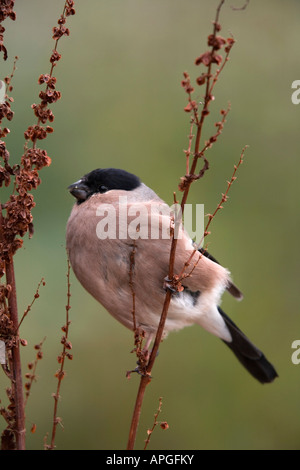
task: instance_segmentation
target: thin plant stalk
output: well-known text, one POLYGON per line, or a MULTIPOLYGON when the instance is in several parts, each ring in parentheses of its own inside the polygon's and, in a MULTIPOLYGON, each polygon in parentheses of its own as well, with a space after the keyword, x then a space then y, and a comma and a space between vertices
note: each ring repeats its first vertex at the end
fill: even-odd
MULTIPOLYGON (((185 181, 181 203, 182 216, 192 182, 202 177, 208 168, 208 163, 204 155, 204 151, 200 152, 200 145, 204 121, 208 113, 208 108, 213 96, 210 92, 212 88, 211 81, 213 77, 211 71, 212 61, 208 64, 206 88, 203 106, 200 119, 199 118, 197 105, 191 101, 191 92, 188 92, 189 96, 189 103, 192 107, 194 114, 193 121, 197 128, 193 157, 190 171, 186 174, 185 181), (204 161, 204 165, 199 175, 195 175, 197 164, 201 157, 204 161)), ((151 373, 163 335, 165 323, 172 296, 172 289, 167 289, 159 324, 154 343, 147 366, 141 378, 133 413, 127 446, 127 450, 134 450, 135 441, 144 397, 147 385, 151 382, 151 373)), ((177 240, 173 234, 172 238, 169 261, 168 279, 171 283, 174 279, 174 268, 177 244, 177 240)), ((217 8, 214 24, 213 36, 215 39, 218 29, 218 23, 221 8, 225 0, 221 0, 217 8)), ((214 44, 211 49, 211 55, 214 54, 215 49, 214 44)), ((189 148, 191 145, 191 138, 189 141, 189 148)), ((205 150, 209 147, 205 146, 205 150)))
POLYGON ((12 358, 11 364, 12 386, 14 388, 15 406, 16 413, 15 414, 15 427, 14 431, 16 439, 16 446, 17 450, 25 450, 25 438, 26 434, 25 425, 25 410, 23 389, 22 372, 21 364, 20 345, 18 333, 18 328, 19 322, 18 317, 17 298, 15 276, 14 269, 13 256, 10 255, 9 260, 6 264, 6 280, 11 289, 8 300, 8 304, 10 313, 10 318, 16 331, 15 334, 15 343, 11 350, 12 358))
POLYGON ((65 364, 65 359, 67 356, 71 360, 72 356, 68 351, 73 347, 68 339, 70 322, 69 318, 70 302, 71 295, 70 272, 70 263, 68 258, 67 281, 67 294, 66 317, 66 322, 62 329, 65 333, 61 341, 63 345, 63 349, 61 354, 59 358, 60 367, 56 374, 55 374, 58 380, 57 384, 56 393, 53 394, 54 402, 52 429, 51 442, 49 446, 44 446, 49 450, 55 450, 55 442, 57 425, 61 423, 61 418, 57 416, 58 408, 58 404, 60 396, 60 390, 62 381, 65 376, 64 366, 65 364))
MULTIPOLYGON (((57 22, 58 26, 54 27, 52 37, 56 42, 50 58, 51 65, 50 74, 42 74, 37 82, 41 85, 46 83, 46 90, 39 92, 40 104, 33 104, 32 108, 37 119, 37 124, 28 127, 24 134, 26 142, 20 163, 11 167, 9 163, 9 154, 5 142, 1 140, 0 151, 0 156, 3 161, 1 165, 0 186, 9 186, 14 178, 13 191, 5 204, 0 206, 0 277, 6 274, 6 286, 1 283, 1 296, 6 313, 1 316, 4 322, 0 334, 4 338, 6 346, 6 353, 9 363, 9 369, 5 363, 3 370, 11 381, 11 385, 6 391, 10 401, 10 406, 6 409, 1 407, 1 413, 8 425, 1 435, 2 449, 10 449, 25 450, 25 409, 21 367, 20 344, 26 344, 26 341, 19 338, 19 327, 30 309, 32 304, 28 308, 20 322, 18 318, 17 293, 13 258, 16 252, 23 244, 22 238, 28 231, 30 239, 33 233, 32 210, 35 205, 34 198, 30 191, 37 188, 41 182, 38 172, 44 167, 50 165, 51 160, 46 151, 38 147, 38 141, 45 139, 48 133, 53 132, 53 127, 44 124, 53 122, 54 116, 49 106, 61 98, 61 93, 56 90, 56 79, 52 74, 55 66, 62 56, 57 51, 58 42, 61 37, 69 35, 69 30, 65 25, 67 17, 75 14, 74 0, 65 0, 63 10, 57 22), (2 214, 2 209, 6 209, 6 215, 2 214), (27 146, 31 139, 32 147, 27 146)), ((4 78, 6 86, 5 100, 0 103, 0 122, 1 126, 4 118, 11 122, 14 114, 11 108, 12 98, 7 95, 13 90, 11 83, 16 67, 16 57, 14 62, 12 74, 4 78)), ((6 1, 2 0, 0 4, 0 19, 1 27, 0 50, 3 54, 4 61, 8 56, 7 50, 3 43, 3 37, 4 29, 1 23, 7 18, 16 20, 16 14, 13 10, 15 0, 6 1)), ((10 130, 6 127, 0 127, 0 138, 6 137, 10 130)))

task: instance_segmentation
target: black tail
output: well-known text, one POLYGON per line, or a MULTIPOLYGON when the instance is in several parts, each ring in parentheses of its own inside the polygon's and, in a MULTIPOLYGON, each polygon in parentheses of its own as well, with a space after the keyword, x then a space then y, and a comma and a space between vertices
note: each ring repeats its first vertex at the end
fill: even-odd
POLYGON ((223 318, 232 336, 232 342, 223 341, 231 349, 238 359, 253 377, 262 383, 270 383, 278 376, 276 371, 270 362, 265 357, 263 353, 252 343, 249 340, 227 315, 218 307, 219 312, 223 318))

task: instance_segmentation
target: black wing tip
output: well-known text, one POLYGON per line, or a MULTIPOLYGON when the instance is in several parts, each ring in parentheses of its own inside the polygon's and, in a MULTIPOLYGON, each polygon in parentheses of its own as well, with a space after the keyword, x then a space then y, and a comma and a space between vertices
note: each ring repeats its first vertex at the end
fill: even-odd
POLYGON ((239 301, 243 300, 244 296, 243 294, 237 286, 236 286, 230 281, 227 287, 227 291, 237 300, 239 301))

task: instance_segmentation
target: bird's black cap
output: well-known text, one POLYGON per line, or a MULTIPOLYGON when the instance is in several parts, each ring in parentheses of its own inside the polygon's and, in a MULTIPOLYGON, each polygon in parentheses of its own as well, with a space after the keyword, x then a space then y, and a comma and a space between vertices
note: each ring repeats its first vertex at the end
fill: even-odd
POLYGON ((108 168, 104 169, 96 169, 85 175, 77 182, 69 186, 68 188, 71 194, 76 197, 78 203, 82 203, 91 196, 96 193, 104 193, 111 190, 125 190, 130 191, 135 189, 140 186, 141 182, 139 178, 133 174, 121 169, 108 168))

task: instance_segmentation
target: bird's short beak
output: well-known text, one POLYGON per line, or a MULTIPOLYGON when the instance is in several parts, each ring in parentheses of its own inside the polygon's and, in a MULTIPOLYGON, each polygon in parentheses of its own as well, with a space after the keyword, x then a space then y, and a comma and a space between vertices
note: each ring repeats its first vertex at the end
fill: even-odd
POLYGON ((87 185, 81 180, 79 180, 68 187, 68 189, 73 196, 80 202, 81 202, 85 201, 88 197, 90 193, 90 191, 87 185))

